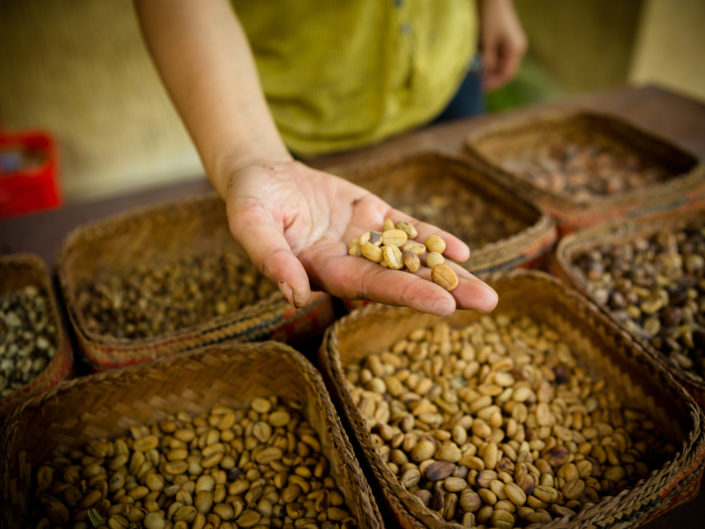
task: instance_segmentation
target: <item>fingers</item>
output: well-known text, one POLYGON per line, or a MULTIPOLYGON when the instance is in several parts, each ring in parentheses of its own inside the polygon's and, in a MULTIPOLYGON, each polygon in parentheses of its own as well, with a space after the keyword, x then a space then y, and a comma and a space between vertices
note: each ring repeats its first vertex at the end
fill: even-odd
POLYGON ((502 86, 512 79, 518 71, 522 59, 527 47, 525 38, 517 35, 514 39, 506 38, 494 41, 488 46, 483 46, 483 60, 484 64, 483 77, 483 88, 486 90, 493 90, 502 86))
POLYGON ((484 37, 481 43, 481 51, 484 81, 489 82, 492 78, 497 67, 497 62, 498 58, 497 56, 498 46, 494 38, 484 37))
POLYGON ((447 262, 454 270, 458 276, 459 282, 458 287, 451 292, 456 301, 457 309, 474 309, 486 313, 491 312, 496 306, 498 302, 498 295, 496 291, 484 282, 466 270, 454 263, 447 262))
POLYGON ((492 310, 497 302, 497 295, 491 288, 455 264, 452 265, 459 278, 459 286, 450 293, 430 280, 430 270, 426 268, 416 274, 388 269, 359 257, 348 256, 345 245, 341 243, 331 241, 301 254, 301 260, 313 281, 331 294, 339 297, 353 299, 368 299, 386 304, 408 306, 419 311, 442 315, 452 314, 458 308, 475 309, 485 312, 492 310))
POLYGON ((301 262, 292 252, 283 234, 281 227, 277 226, 272 217, 261 205, 252 204, 228 206, 228 216, 232 234, 248 255, 257 268, 279 288, 288 303, 295 307, 301 307, 307 304, 311 296, 311 292, 307 274, 301 262))
POLYGON ((523 50, 517 43, 507 43, 502 50, 502 60, 498 82, 500 86, 505 84, 515 76, 519 68, 523 54, 523 50))
POLYGON ((491 56, 490 66, 486 66, 483 70, 483 76, 482 82, 484 91, 490 91, 499 88, 503 83, 503 59, 499 53, 499 46, 483 53, 483 60, 485 56, 491 56))
MULTIPOLYGON (((450 293, 455 300, 457 309, 473 309, 487 313, 492 311, 496 307, 498 300, 498 295, 491 287, 472 274, 455 263, 446 260, 446 264, 453 269, 458 277, 458 286, 450 293)), ((416 275, 428 281, 431 281, 431 270, 423 266, 416 275)))
POLYGON ((325 290, 333 295, 348 299, 367 299, 385 304, 406 306, 421 311, 441 315, 451 315, 456 309, 455 299, 446 291, 440 287, 410 273, 390 270, 359 257, 343 255, 332 258, 312 268, 307 267, 312 279, 325 290))
POLYGON ((517 47, 505 41, 498 46, 495 53, 494 68, 486 78, 484 86, 486 90, 492 90, 501 87, 514 77, 519 67, 522 55, 517 47))

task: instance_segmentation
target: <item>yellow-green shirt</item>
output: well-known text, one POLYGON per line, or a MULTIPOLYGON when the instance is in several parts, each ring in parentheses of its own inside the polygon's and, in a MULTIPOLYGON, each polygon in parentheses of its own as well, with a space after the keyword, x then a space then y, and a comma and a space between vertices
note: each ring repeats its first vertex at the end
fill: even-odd
POLYGON ((372 143, 427 122, 440 112, 453 96, 467 70, 476 45, 477 19, 473 0, 233 0, 233 5, 250 41, 267 101, 283 139, 293 152, 305 156, 348 149, 372 143))

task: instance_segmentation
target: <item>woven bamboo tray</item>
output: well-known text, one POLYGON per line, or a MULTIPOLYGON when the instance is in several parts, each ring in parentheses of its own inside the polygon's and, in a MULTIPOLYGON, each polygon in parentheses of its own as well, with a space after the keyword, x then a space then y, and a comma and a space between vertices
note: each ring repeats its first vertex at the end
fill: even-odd
POLYGON ((154 424, 169 415, 184 411, 192 415, 206 412, 218 405, 240 408, 247 406, 253 397, 274 395, 300 402, 304 416, 318 434, 323 452, 330 462, 330 472, 344 496, 349 510, 356 517, 361 528, 383 528, 375 501, 357 462, 319 373, 300 353, 278 342, 262 342, 253 344, 223 345, 122 370, 92 375, 63 384, 28 402, 9 417, 0 457, 0 486, 2 490, 2 525, 7 528, 26 527, 35 515, 34 480, 38 465, 48 458, 65 453, 93 439, 119 436, 132 426, 154 424))
POLYGON ((73 366, 73 354, 59 314, 48 270, 40 258, 31 254, 15 254, 0 258, 0 293, 18 289, 31 285, 36 286, 47 298, 50 304, 50 312, 56 328, 56 353, 41 373, 29 383, 8 396, 0 400, 0 419, 10 412, 25 400, 48 389, 64 379, 70 376, 73 366))
POLYGON ((353 169, 338 168, 333 171, 376 194, 396 208, 413 214, 415 210, 423 213, 435 196, 446 202, 438 208, 440 214, 437 219, 431 218, 430 222, 464 240, 471 249, 470 259, 460 264, 474 274, 482 275, 511 269, 521 266, 530 267, 552 248, 557 236, 554 222, 530 203, 495 182, 476 167, 463 160, 435 153, 426 153, 353 169), (464 227, 453 221, 462 217, 473 220, 464 227), (486 208, 481 212, 474 211, 478 207, 486 208), (492 233, 491 240, 486 240, 488 232, 492 233))
MULTIPOLYGON (((698 220, 705 224, 705 209, 685 213, 673 212, 626 221, 619 221, 579 231, 563 239, 558 246, 550 264, 551 271, 597 303, 605 313, 610 314, 610 308, 596 300, 588 287, 588 282, 581 270, 572 263, 578 255, 605 243, 619 244, 628 242, 640 237, 647 237, 661 230, 677 230, 691 221, 698 220)), ((698 403, 705 407, 705 379, 692 372, 684 369, 675 363, 669 361, 645 338, 635 333, 628 327, 615 318, 625 331, 630 333, 646 350, 652 352, 656 358, 663 361, 664 368, 672 372, 676 377, 689 391, 698 403)))
POLYGON ((320 335, 334 319, 332 300, 328 294, 316 293, 312 302, 304 308, 296 310, 286 304, 278 290, 265 298, 231 313, 216 317, 172 332, 141 339, 118 338, 89 330, 86 315, 80 309, 77 299, 80 285, 107 271, 118 275, 129 273, 136 265, 157 266, 191 256, 221 254, 226 251, 245 256, 228 231, 223 202, 213 194, 131 211, 91 225, 80 227, 69 235, 62 245, 58 261, 58 272, 69 315, 85 358, 92 368, 97 371, 133 364, 233 339, 244 342, 272 338, 289 343, 297 343, 320 335))
POLYGON ((528 198, 557 220, 560 233, 567 233, 612 219, 631 217, 668 210, 687 210, 705 203, 705 167, 697 157, 670 142, 614 116, 585 111, 560 112, 552 111, 534 118, 509 118, 490 126, 477 128, 467 137, 466 146, 470 157, 492 168, 492 176, 528 198), (603 145, 621 154, 634 154, 640 160, 647 160, 666 171, 668 178, 662 183, 613 195, 595 196, 584 202, 578 202, 575 197, 565 193, 556 193, 538 186, 526 177, 504 169, 504 161, 517 152, 534 151, 554 143, 563 143, 569 140, 581 145, 603 145))
MULTIPOLYGON (((678 448, 676 456, 633 487, 585 508, 570 520, 565 518, 552 521, 543 527, 634 527, 693 497, 697 492, 702 474, 705 443, 702 412, 682 387, 645 351, 595 307, 571 289, 544 273, 516 271, 495 278, 490 282, 498 291, 500 301, 495 313, 517 311, 551 325, 581 358, 587 369, 600 375, 629 402, 638 402, 649 411, 665 433, 673 432, 678 448)), ((414 329, 434 325, 441 318, 407 309, 372 304, 345 317, 328 330, 319 358, 326 381, 354 441, 361 451, 374 476, 373 487, 379 487, 381 497, 405 528, 459 528, 458 524, 446 522, 435 512, 425 507, 416 496, 409 493, 381 460, 365 422, 354 403, 349 385, 344 374, 344 366, 357 362, 369 354, 383 352, 414 329)), ((445 321, 453 327, 464 327, 481 316, 474 311, 459 311, 445 321)))

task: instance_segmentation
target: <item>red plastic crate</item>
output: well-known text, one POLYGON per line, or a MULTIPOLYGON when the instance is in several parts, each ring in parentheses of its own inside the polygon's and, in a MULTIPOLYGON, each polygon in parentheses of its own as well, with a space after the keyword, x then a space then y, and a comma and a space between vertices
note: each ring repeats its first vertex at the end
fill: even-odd
POLYGON ((55 142, 49 134, 39 131, 32 131, 9 133, 0 131, 0 219, 40 210, 59 207, 63 202, 58 180, 58 157, 55 142))

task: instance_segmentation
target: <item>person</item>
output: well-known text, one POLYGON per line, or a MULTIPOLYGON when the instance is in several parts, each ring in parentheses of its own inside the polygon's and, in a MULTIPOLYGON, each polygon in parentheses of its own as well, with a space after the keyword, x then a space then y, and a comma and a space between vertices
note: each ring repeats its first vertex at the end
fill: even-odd
MULTIPOLYGON (((489 312, 498 300, 493 289, 455 264, 460 286, 450 292, 430 282, 428 268, 415 274, 390 270, 347 253, 347 242, 363 233, 381 227, 385 218, 410 221, 418 228, 418 241, 437 233, 447 242, 446 256, 461 263, 470 256, 467 245, 449 233, 406 216, 370 192, 336 176, 309 167, 291 155, 308 156, 363 146, 431 121, 442 110, 460 84, 474 55, 478 14, 471 0, 347 0, 343 1, 299 0, 258 2, 215 0, 135 0, 136 10, 147 46, 167 89, 196 146, 210 181, 224 200, 231 233, 261 272, 276 284, 289 304, 299 308, 309 303, 312 284, 340 298, 369 299, 445 316, 463 307, 489 312)), ((480 51, 484 64, 484 85, 488 90, 503 84, 515 73, 527 44, 510 0, 481 0, 479 7, 480 51)))

